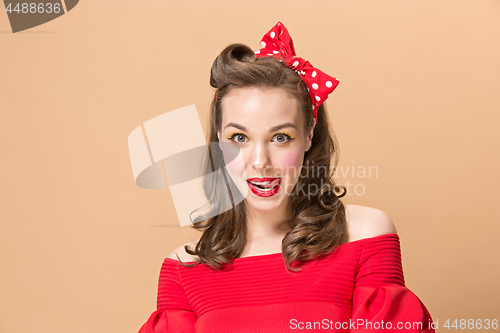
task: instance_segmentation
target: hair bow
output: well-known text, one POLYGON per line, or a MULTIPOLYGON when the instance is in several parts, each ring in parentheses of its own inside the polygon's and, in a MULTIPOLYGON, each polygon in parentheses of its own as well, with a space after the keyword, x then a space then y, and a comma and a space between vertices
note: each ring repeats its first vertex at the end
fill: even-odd
POLYGON ((278 22, 269 32, 265 34, 261 41, 262 48, 255 52, 257 58, 266 57, 272 57, 280 61, 284 62, 286 66, 296 71, 301 77, 308 89, 312 103, 313 116, 317 119, 317 112, 318 108, 326 99, 331 92, 336 88, 340 81, 337 79, 328 75, 320 70, 312 66, 310 62, 296 55, 293 43, 288 31, 282 23, 278 22))

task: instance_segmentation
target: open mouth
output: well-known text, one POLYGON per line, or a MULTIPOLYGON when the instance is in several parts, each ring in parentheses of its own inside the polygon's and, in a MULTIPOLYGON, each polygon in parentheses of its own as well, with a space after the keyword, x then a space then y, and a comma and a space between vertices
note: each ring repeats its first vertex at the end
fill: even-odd
POLYGON ((247 182, 249 186, 253 193, 259 196, 271 196, 277 193, 282 178, 268 178, 260 179, 252 178, 252 180, 248 179, 247 182))
POLYGON ((271 189, 278 184, 279 180, 280 179, 276 179, 273 181, 259 182, 249 181, 251 184, 261 189, 265 190, 269 190, 271 189))

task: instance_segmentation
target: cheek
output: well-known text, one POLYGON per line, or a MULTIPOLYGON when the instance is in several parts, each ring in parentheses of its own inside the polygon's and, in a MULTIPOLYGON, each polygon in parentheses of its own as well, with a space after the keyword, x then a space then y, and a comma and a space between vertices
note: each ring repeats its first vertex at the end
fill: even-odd
POLYGON ((231 144, 225 143, 225 142, 221 144, 223 151, 224 161, 228 171, 230 175, 234 180, 240 177, 245 171, 245 165, 243 157, 241 153, 240 149, 231 144))
POLYGON ((278 162, 280 166, 287 170, 287 168, 300 168, 302 165, 304 154, 302 147, 297 147, 297 148, 290 151, 285 155, 280 158, 278 162))
POLYGON ((243 162, 238 159, 234 160, 228 164, 226 164, 228 172, 230 173, 232 177, 243 174, 245 170, 245 167, 243 162))

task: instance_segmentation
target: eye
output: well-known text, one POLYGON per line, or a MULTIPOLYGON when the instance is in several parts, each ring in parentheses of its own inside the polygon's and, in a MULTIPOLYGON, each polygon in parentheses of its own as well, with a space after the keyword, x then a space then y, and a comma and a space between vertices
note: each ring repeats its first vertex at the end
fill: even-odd
MULTIPOLYGON (((276 143, 285 144, 294 139, 289 134, 282 132, 283 133, 278 133, 273 136, 273 140, 274 138, 276 143)), ((249 141, 247 136, 245 134, 241 133, 235 133, 228 137, 227 139, 235 143, 240 144, 244 143, 248 140, 249 141)))
POLYGON ((294 139, 289 135, 285 133, 278 133, 272 138, 276 138, 276 142, 281 143, 286 143, 294 139))
POLYGON ((245 134, 239 133, 234 133, 233 135, 227 138, 229 140, 235 143, 244 143, 246 138, 247 138, 245 134), (236 142, 235 140, 236 138, 236 142))

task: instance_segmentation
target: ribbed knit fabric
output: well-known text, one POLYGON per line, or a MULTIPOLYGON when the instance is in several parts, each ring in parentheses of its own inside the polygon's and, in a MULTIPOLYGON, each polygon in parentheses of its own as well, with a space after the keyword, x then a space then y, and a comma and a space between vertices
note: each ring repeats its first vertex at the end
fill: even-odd
POLYGON ((301 272, 292 272, 287 270, 281 253, 238 258, 234 260, 233 265, 218 271, 201 264, 191 268, 182 266, 177 260, 166 258, 161 268, 158 288, 157 309, 140 329, 139 333, 193 332, 202 333, 216 332, 220 333, 267 332, 388 332, 391 328, 395 331, 420 332, 435 332, 428 326, 432 319, 424 304, 405 285, 402 268, 399 238, 398 234, 386 234, 342 244, 327 257, 304 264, 301 272))

